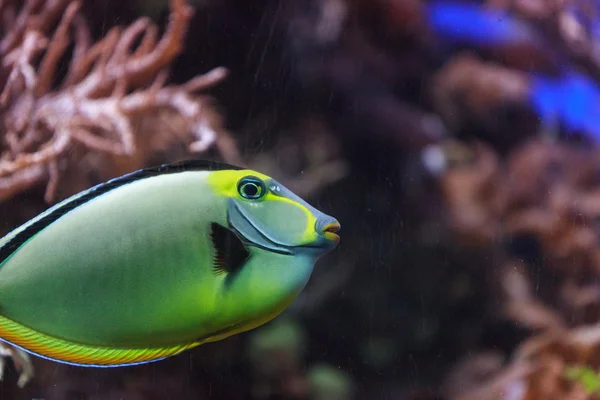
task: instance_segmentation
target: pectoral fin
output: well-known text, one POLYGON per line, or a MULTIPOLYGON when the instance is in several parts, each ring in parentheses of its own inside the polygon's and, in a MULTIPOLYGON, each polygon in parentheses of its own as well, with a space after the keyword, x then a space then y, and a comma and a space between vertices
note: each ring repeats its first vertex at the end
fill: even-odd
POLYGON ((212 222, 210 227, 211 231, 211 236, 215 252, 213 263, 213 270, 216 274, 233 273, 237 271, 246 263, 250 256, 250 253, 243 243, 233 231, 217 223, 212 222))

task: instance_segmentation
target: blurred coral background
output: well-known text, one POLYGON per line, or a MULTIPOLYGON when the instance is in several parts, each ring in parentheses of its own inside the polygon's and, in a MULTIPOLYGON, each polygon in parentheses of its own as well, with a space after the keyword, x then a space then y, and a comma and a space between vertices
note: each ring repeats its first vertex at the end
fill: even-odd
POLYGON ((116 369, 76 368, 32 357, 33 371, 23 355, 5 345, 6 369, 0 388, 0 399, 209 399, 590 400, 600 398, 600 205, 600 3, 594 0, 498 0, 476 1, 366 0, 118 0, 0 0, 0 225, 3 235, 58 201, 102 181, 142 167, 194 157, 219 160, 250 167, 272 175, 320 209, 339 218, 342 227, 340 248, 319 263, 305 291, 284 314, 261 328, 150 365, 116 369))

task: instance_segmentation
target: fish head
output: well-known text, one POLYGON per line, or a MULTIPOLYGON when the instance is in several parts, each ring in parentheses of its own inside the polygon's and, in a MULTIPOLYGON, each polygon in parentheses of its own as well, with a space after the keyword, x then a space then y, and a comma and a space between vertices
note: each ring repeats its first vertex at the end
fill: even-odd
POLYGON ((214 281, 223 286, 219 292, 219 300, 211 314, 211 334, 202 338, 202 342, 220 340, 233 334, 252 329, 269 321, 285 309, 306 285, 311 275, 316 260, 336 247, 339 241, 338 231, 341 226, 336 219, 318 210, 271 177, 253 170, 246 169, 211 171, 208 182, 226 210, 219 217, 218 225, 213 225, 212 236, 216 251, 215 259, 219 261, 217 269, 222 277, 214 281), (238 240, 234 240, 230 235, 234 235, 238 240))
POLYGON ((318 258, 335 248, 339 242, 338 232, 340 225, 336 219, 318 210, 276 180, 259 172, 247 169, 235 171, 216 171, 211 177, 211 184, 216 191, 227 198, 227 216, 229 225, 247 244, 278 253, 293 255, 303 255, 318 258))

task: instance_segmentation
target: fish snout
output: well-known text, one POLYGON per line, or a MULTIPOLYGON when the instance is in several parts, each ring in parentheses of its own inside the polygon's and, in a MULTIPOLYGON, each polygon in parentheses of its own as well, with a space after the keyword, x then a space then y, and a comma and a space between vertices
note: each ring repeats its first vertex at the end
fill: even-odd
POLYGON ((336 233, 341 229, 340 223, 334 218, 327 215, 323 215, 318 218, 316 222, 315 229, 319 236, 323 238, 332 245, 334 246, 338 244, 340 240, 340 236, 336 233))

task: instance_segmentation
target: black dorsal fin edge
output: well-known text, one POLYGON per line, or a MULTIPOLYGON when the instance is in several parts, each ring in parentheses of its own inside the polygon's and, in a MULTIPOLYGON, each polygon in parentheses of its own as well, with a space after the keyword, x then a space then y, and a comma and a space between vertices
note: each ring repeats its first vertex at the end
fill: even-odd
POLYGON ((124 185, 143 179, 161 175, 192 171, 242 170, 243 168, 225 163, 213 161, 196 159, 189 159, 147 168, 141 169, 97 185, 91 188, 72 196, 29 221, 23 225, 24 229, 17 233, 0 248, 0 264, 16 251, 20 246, 39 232, 72 210, 89 201, 124 185))
MULTIPOLYGON (((184 160, 152 167, 141 169, 110 180, 92 187, 89 191, 100 191, 99 195, 129 183, 151 177, 190 171, 208 171, 231 170, 240 170, 245 169, 240 167, 224 163, 213 161, 192 159, 190 160, 184 160)), ((88 201, 92 198, 97 196, 92 196, 88 201)))

